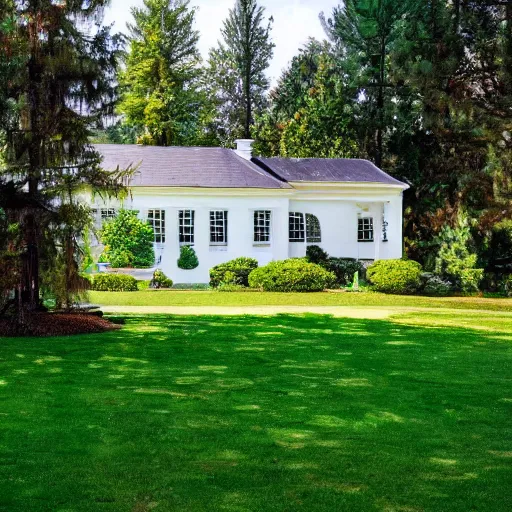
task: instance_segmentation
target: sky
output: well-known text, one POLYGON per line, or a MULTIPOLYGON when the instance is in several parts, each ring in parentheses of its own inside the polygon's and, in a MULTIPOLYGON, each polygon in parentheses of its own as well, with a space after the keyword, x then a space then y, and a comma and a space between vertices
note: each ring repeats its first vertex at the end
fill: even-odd
MULTIPOLYGON (((325 36, 319 18, 320 12, 331 13, 333 7, 339 4, 339 0, 259 0, 260 4, 265 7, 268 18, 271 14, 274 18, 272 38, 276 45, 273 61, 268 71, 269 76, 274 84, 282 71, 296 54, 299 48, 311 37, 324 40, 325 36)), ((205 59, 211 47, 216 46, 223 20, 227 17, 229 9, 234 6, 234 0, 191 0, 191 5, 198 7, 196 18, 196 28, 200 31, 201 37, 198 48, 205 59)), ((131 21, 130 7, 141 5, 143 0, 112 0, 111 5, 106 14, 105 22, 110 23, 115 23, 115 31, 126 31, 126 23, 131 21)))

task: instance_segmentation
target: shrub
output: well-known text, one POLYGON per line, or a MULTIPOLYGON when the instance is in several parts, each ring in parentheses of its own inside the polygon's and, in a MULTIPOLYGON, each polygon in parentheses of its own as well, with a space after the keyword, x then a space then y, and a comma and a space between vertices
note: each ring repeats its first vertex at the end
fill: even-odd
POLYGON ((329 254, 317 245, 312 245, 307 247, 306 253, 306 257, 309 262, 316 264, 321 264, 326 263, 329 258, 329 254))
POLYGON ((242 286, 249 286, 249 274, 258 267, 258 262, 254 259, 245 257, 241 257, 216 266, 210 269, 210 286, 216 288, 223 283, 235 284, 242 286))
POLYGON ((421 286, 421 280, 422 268, 420 264, 416 262, 408 260, 379 260, 370 266, 367 270, 367 278, 376 290, 384 293, 401 294, 411 294, 416 292, 421 286))
POLYGON ((440 247, 435 263, 435 273, 442 278, 448 280, 458 289, 467 292, 477 291, 483 278, 483 270, 475 268, 477 263, 477 255, 470 251, 470 245, 473 243, 468 220, 462 214, 458 216, 457 225, 453 228, 447 225, 443 227, 439 236, 438 240, 440 247))
POLYGON ((442 279, 442 278, 431 273, 425 273, 421 276, 423 283, 422 290, 424 294, 432 296, 447 296, 451 292, 452 288, 452 284, 448 281, 442 279))
POLYGON ((140 268, 147 268, 153 266, 155 261, 155 256, 153 247, 154 237, 153 229, 149 224, 144 222, 137 217, 138 212, 131 210, 120 210, 116 218, 105 223, 100 234, 101 240, 105 247, 104 253, 100 256, 100 262, 110 262, 113 268, 133 267, 140 268))
POLYGON ((325 269, 335 274, 336 278, 336 283, 340 286, 347 286, 353 283, 355 273, 358 272, 360 278, 364 279, 365 275, 365 267, 361 262, 354 259, 338 258, 329 258, 326 262, 321 264, 325 269))
POLYGON ((131 291, 138 291, 137 280, 133 277, 128 275, 103 273, 95 275, 92 281, 92 290, 113 292, 120 291, 124 292, 131 291))
POLYGON ((483 279, 484 275, 484 269, 466 268, 461 270, 459 278, 460 286, 461 289, 466 292, 475 292, 479 291, 479 286, 483 279))
POLYGON ((492 231, 486 256, 488 263, 488 267, 493 270, 508 271, 509 273, 512 268, 512 220, 506 219, 494 225, 492 231))
POLYGON ((153 272, 153 277, 150 283, 150 287, 155 289, 166 288, 172 288, 174 282, 166 276, 161 270, 158 269, 153 272))
POLYGON ((334 274, 315 264, 307 262, 301 259, 291 259, 289 260, 273 262, 265 266, 253 270, 249 276, 249 283, 251 287, 261 289, 265 291, 282 292, 313 292, 322 291, 334 284, 336 278, 334 274))
POLYGON ((499 291, 508 297, 512 297, 512 275, 507 275, 502 277, 499 284, 499 291))
POLYGON ((196 268, 200 265, 195 251, 192 247, 188 246, 182 246, 180 249, 180 256, 177 262, 178 268, 185 270, 191 270, 196 268))

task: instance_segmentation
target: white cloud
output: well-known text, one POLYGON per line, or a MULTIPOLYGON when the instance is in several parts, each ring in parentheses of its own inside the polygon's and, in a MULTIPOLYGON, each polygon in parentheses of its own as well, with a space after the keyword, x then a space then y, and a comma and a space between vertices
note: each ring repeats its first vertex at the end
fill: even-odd
MULTIPOLYGON (((274 22, 272 37, 276 45, 274 59, 269 69, 269 75, 275 83, 281 72, 310 36, 322 40, 325 36, 319 20, 320 12, 330 13, 333 7, 339 4, 338 0, 265 0, 260 0, 261 5, 265 6, 267 16, 274 16, 274 22)), ((220 29, 223 21, 228 14, 228 10, 234 5, 234 0, 192 0, 191 5, 199 7, 196 18, 196 25, 201 34, 199 46, 202 56, 206 58, 211 47, 216 45, 217 41, 220 37, 220 29)), ((130 7, 143 4, 142 0, 112 0, 112 6, 107 10, 105 22, 110 23, 115 23, 115 29, 119 31, 125 31, 126 23, 131 21, 130 7)))

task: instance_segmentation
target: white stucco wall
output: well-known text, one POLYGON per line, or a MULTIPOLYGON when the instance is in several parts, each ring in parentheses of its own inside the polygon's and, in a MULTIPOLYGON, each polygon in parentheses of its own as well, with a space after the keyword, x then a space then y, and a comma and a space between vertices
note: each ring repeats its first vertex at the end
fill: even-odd
POLYGON ((307 243, 289 243, 289 212, 313 213, 320 221, 322 232, 322 242, 318 244, 332 256, 362 259, 381 259, 400 258, 402 254, 402 191, 395 188, 364 187, 345 189, 338 185, 325 190, 301 186, 301 190, 270 190, 172 189, 133 188, 131 198, 122 204, 114 202, 105 204, 98 198, 92 199, 90 203, 99 208, 106 206, 139 210, 141 218, 146 218, 148 209, 166 210, 166 243, 161 247, 157 247, 157 255, 162 253, 162 261, 159 267, 176 283, 207 283, 209 279, 209 269, 218 264, 242 256, 255 257, 262 266, 270 261, 305 256, 307 243), (178 230, 178 210, 195 210, 195 248, 200 264, 197 269, 186 271, 176 268, 180 250, 178 230), (270 210, 272 214, 271 242, 269 247, 261 247, 253 243, 253 210, 270 210), (210 246, 210 210, 228 210, 228 243, 226 247, 210 246), (375 241, 362 243, 357 241, 358 214, 374 217, 375 241), (381 222, 383 211, 388 225, 388 242, 381 242, 381 222))

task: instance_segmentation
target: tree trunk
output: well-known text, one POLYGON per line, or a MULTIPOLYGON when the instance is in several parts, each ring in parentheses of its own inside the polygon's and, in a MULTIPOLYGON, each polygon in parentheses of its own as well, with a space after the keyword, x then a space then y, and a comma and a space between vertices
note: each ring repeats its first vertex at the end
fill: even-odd
POLYGON ((384 119, 384 93, 385 71, 386 44, 386 40, 384 36, 381 37, 380 52, 379 73, 379 77, 377 107, 378 112, 377 119, 376 144, 376 152, 375 163, 377 167, 381 168, 383 160, 383 141, 384 119))

